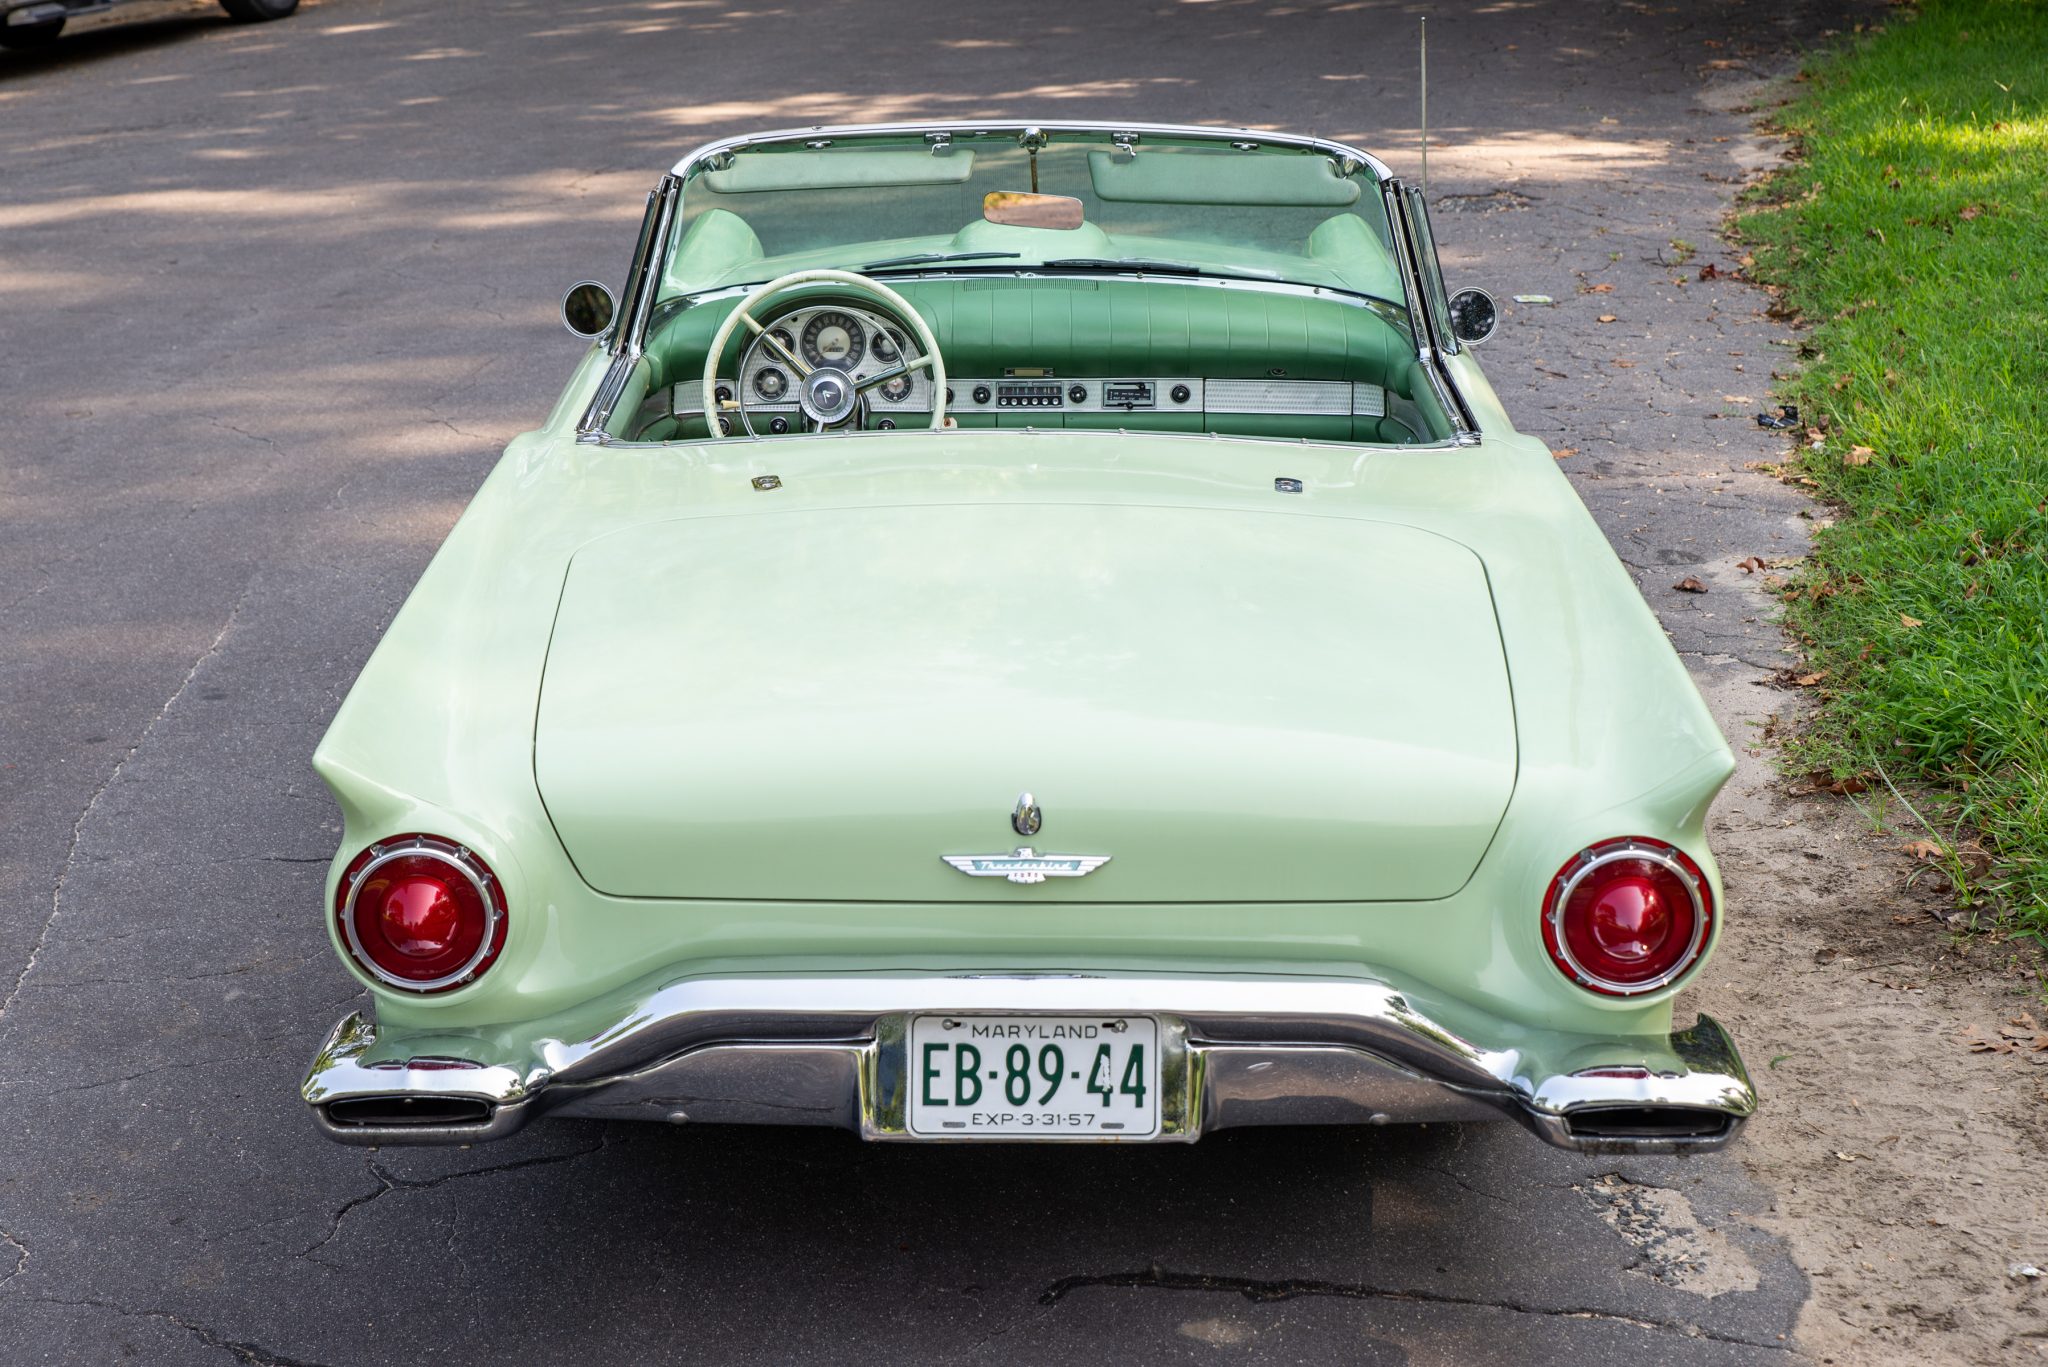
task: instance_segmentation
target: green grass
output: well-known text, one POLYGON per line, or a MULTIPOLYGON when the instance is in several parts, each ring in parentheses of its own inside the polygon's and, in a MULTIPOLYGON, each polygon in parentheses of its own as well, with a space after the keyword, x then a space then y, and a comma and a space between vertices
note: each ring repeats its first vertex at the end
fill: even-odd
POLYGON ((2048 4, 2006 0, 1936 0, 1809 68, 1801 96, 1781 118, 1803 147, 1803 160, 1774 179, 1737 227, 1763 279, 1808 323, 1803 368, 1783 394, 1823 436, 1799 466, 1834 508, 1810 562, 1788 593, 1788 619, 1822 679, 1820 717, 1794 748, 1799 763, 1936 787, 1948 810, 1928 815, 1944 842, 1974 828, 1998 857, 1974 891, 2018 912, 2021 928, 2048 937, 2048 4))

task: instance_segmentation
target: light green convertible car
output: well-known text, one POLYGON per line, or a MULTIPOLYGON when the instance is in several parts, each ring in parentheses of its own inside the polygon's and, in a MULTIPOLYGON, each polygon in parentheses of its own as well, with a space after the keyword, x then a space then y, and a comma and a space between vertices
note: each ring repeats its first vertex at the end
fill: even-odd
POLYGON ((376 1004, 334 1028, 302 1090, 327 1135, 361 1144, 493 1140, 541 1115, 840 1127, 880 1141, 1188 1141, 1231 1126, 1515 1119, 1552 1145, 1657 1153, 1725 1144, 1756 1105, 1736 1049, 1710 1018, 1675 1031, 1672 1005, 1720 933, 1721 891, 1702 825, 1732 756, 1648 609, 1542 444, 1515 432, 1470 351, 1494 324, 1484 293, 1446 294, 1422 198, 1361 149, 1277 133, 1136 125, 959 123, 812 129, 723 140, 688 155, 652 192, 622 292, 573 287, 564 316, 592 344, 542 427, 513 441, 365 667, 314 758, 347 818, 326 894, 333 945, 376 1004))

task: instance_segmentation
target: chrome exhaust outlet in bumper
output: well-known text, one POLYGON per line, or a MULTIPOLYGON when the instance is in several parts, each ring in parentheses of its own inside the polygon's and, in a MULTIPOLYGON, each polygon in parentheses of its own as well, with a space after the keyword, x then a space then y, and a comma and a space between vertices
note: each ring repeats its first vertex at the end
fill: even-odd
POLYGON ((1677 1107, 1609 1107, 1579 1111, 1566 1117, 1566 1127, 1574 1139, 1583 1143, 1606 1142, 1628 1144, 1656 1140, 1677 1142, 1725 1139, 1733 1123, 1733 1117, 1723 1112, 1677 1107))
POLYGON ((1646 1154, 1710 1151, 1729 1142, 1756 1107, 1756 1096, 1728 1034, 1709 1017, 1671 1035, 1600 1037, 1515 1029, 1516 1047, 1485 1047, 1419 1010, 1406 994, 1372 980, 1027 974, 1010 976, 928 974, 830 978, 711 977, 671 982, 631 1001, 619 1021, 568 1042, 535 1025, 529 1045, 516 1033, 399 1034, 354 1014, 336 1026, 301 1089, 324 1133, 339 1142, 363 1145, 473 1143, 508 1136, 537 1115, 695 1123, 831 1126, 877 1140, 906 1140, 906 1034, 911 1016, 930 1011, 1003 1014, 1105 1010, 1158 1017, 1166 1066, 1160 1140, 1189 1142, 1210 1131, 1247 1126, 1402 1123, 1514 1118, 1546 1143, 1580 1152, 1646 1154))
POLYGON ((398 1094, 347 1098, 327 1103, 322 1112, 329 1123, 338 1127, 433 1127, 437 1128, 488 1126, 497 1108, 492 1103, 478 1098, 416 1094, 398 1094))

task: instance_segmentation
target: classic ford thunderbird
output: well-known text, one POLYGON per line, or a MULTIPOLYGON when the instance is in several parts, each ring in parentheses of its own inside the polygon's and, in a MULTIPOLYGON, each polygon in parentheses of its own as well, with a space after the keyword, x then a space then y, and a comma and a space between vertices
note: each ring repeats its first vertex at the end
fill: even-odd
POLYGON ((375 1003, 333 1029, 302 1088, 319 1126, 343 1143, 464 1143, 506 1136, 540 1115, 839 1127, 879 1141, 1186 1141, 1232 1126, 1514 1119, 1547 1143, 1586 1151, 1667 1152, 1725 1144, 1756 1105, 1732 1041, 1710 1018, 1676 1030, 1672 998, 1698 974, 1722 927, 1721 889, 1702 823, 1732 756, 1658 625, 1542 443, 1515 432, 1471 351, 1495 324, 1487 295, 1445 291, 1424 200, 1366 151, 1316 138, 1178 126, 958 123, 809 129, 722 140, 687 155, 651 192, 622 290, 573 286, 563 314, 590 346, 542 427, 513 440, 360 674, 314 758, 346 817, 324 908, 335 950, 375 1003))

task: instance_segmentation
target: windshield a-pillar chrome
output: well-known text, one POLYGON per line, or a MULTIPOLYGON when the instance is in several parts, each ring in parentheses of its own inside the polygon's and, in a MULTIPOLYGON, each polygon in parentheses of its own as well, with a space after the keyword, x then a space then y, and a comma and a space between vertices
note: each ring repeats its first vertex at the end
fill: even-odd
POLYGON ((1419 363, 1454 430, 1453 441, 1466 446, 1480 441, 1476 421, 1444 368, 1439 339, 1449 335, 1447 320, 1438 317, 1425 283, 1415 227, 1410 213, 1406 188, 1397 179, 1383 181, 1383 191, 1405 293, 1408 299, 1419 363))
POLYGON ((616 406, 642 356, 647 329, 657 295, 671 227, 674 221, 681 180, 671 173, 662 178, 650 195, 622 295, 625 303, 621 318, 616 322, 609 347, 613 358, 578 426, 577 441, 587 444, 601 444, 608 439, 607 427, 616 406))

